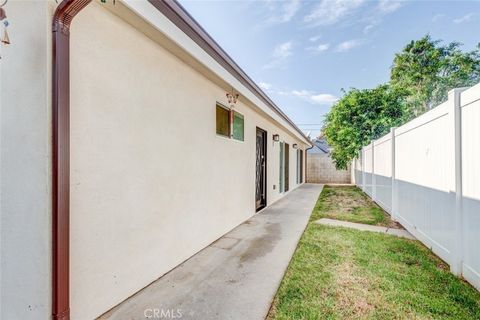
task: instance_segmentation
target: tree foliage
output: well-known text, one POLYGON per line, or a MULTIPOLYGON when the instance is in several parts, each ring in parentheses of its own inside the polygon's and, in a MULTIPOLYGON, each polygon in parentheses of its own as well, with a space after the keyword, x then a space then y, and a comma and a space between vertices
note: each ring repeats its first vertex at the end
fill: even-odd
POLYGON ((345 91, 343 97, 335 104, 327 115, 324 124, 323 133, 333 150, 331 155, 338 169, 345 168, 352 159, 357 156, 362 147, 385 134, 394 126, 399 126, 446 100, 448 91, 454 88, 474 85, 480 81, 480 43, 477 49, 469 52, 461 52, 459 43, 454 42, 443 46, 439 40, 433 40, 427 35, 422 38, 411 42, 400 52, 396 54, 391 69, 390 82, 373 89, 352 89, 345 91))
POLYGON ((354 88, 345 93, 341 100, 336 103, 332 109, 327 115, 325 120, 323 133, 332 149, 331 155, 335 162, 337 168, 342 169, 346 168, 349 162, 357 155, 359 150, 373 139, 380 137, 388 132, 392 126, 396 126, 402 123, 407 116, 404 106, 404 101, 406 94, 385 84, 373 89, 369 89, 359 90, 354 88))
POLYGON ((427 35, 416 41, 411 41, 401 52, 396 54, 393 63, 391 70, 391 77, 390 84, 395 87, 403 90, 407 90, 408 96, 406 103, 412 114, 417 116, 421 114, 446 100, 448 91, 454 88, 474 85, 480 81, 480 43, 477 49, 470 52, 461 52, 459 43, 453 42, 447 45, 441 45, 441 40, 433 40, 427 35))

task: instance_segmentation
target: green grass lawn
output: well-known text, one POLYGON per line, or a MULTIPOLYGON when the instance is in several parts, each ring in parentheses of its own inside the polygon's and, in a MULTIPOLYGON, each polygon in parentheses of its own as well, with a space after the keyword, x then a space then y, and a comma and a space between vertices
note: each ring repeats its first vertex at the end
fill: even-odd
POLYGON ((391 220, 388 214, 381 208, 367 197, 360 188, 352 186, 330 186, 326 185, 322 192, 311 216, 311 220, 317 220, 321 218, 328 218, 366 224, 400 228, 400 225, 391 220))
MULTIPOLYGON (((467 283, 451 274, 447 265, 419 242, 378 233, 357 231, 357 230, 319 225, 311 221, 301 239, 272 305, 268 319, 437 319, 480 319, 480 293, 467 283)), ((326 188, 320 199, 324 199, 330 188, 326 188)), ((318 211, 319 203, 313 213, 318 216, 323 213, 318 211)))

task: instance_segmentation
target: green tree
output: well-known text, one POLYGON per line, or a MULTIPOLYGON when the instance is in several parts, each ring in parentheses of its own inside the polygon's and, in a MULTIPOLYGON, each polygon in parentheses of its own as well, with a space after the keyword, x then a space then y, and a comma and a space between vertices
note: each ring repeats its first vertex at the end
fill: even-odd
POLYGON ((428 34, 422 38, 418 40, 410 42, 401 52, 396 54, 393 63, 391 70, 391 77, 390 84, 394 87, 401 90, 406 90, 408 97, 406 100, 407 107, 412 115, 417 116, 446 100, 448 91, 457 87, 472 86, 480 81, 480 43, 477 47, 477 49, 470 52, 462 52, 460 49, 461 44, 454 42, 447 45, 441 45, 441 40, 433 40, 428 34))
POLYGON ((406 91, 384 84, 372 89, 359 90, 354 88, 344 93, 343 97, 333 106, 331 110, 326 116, 323 129, 323 133, 332 149, 331 155, 338 169, 344 169, 358 153, 361 148, 372 140, 380 137, 388 132, 391 127, 400 125, 409 117, 405 105, 406 91))
POLYGON ((362 147, 371 141, 387 133, 392 126, 398 126, 432 108, 446 100, 448 91, 454 88, 474 85, 480 82, 480 43, 474 51, 466 52, 461 52, 459 43, 453 42, 447 45, 442 45, 440 40, 433 40, 427 35, 420 39, 409 43, 401 52, 396 54, 391 69, 391 75, 389 83, 376 88, 363 90, 351 89, 335 104, 327 115, 324 125, 323 131, 328 143, 333 147, 332 156, 338 168, 345 168, 348 164, 358 153, 362 147))

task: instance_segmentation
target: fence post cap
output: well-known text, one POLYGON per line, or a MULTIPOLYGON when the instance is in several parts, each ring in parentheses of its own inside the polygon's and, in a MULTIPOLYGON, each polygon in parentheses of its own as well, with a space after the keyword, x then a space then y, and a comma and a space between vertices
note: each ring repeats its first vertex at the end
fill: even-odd
POLYGON ((458 87, 460 88, 455 88, 450 90, 449 92, 448 90, 448 96, 450 97, 452 95, 460 93, 470 88, 471 87, 458 87))

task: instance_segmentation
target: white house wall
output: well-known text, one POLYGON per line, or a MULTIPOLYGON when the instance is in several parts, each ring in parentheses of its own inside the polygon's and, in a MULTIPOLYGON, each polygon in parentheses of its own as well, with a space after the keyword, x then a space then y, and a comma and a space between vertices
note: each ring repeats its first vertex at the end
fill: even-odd
POLYGON ((98 316, 173 268, 251 216, 255 213, 255 156, 256 126, 267 131, 267 200, 269 205, 283 196, 278 192, 279 166, 279 144, 272 141, 272 134, 279 134, 282 140, 290 144, 290 191, 296 187, 296 152, 292 147, 295 142, 303 149, 307 146, 299 139, 253 108, 241 97, 235 109, 245 116, 245 141, 241 142, 217 136, 215 128, 215 107, 217 101, 227 105, 225 93, 229 88, 222 88, 147 36, 94 2, 77 16, 71 34, 71 291, 71 310, 73 319, 88 319, 98 316))
POLYGON ((7 3, 6 9, 11 25, 8 30, 12 44, 1 47, 0 74, 1 137, 0 178, 1 199, 0 204, 0 262, 0 319, 51 319, 51 194, 50 190, 51 172, 51 82, 50 78, 51 62, 51 24, 55 1, 38 1, 14 0, 7 3))

